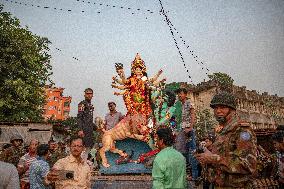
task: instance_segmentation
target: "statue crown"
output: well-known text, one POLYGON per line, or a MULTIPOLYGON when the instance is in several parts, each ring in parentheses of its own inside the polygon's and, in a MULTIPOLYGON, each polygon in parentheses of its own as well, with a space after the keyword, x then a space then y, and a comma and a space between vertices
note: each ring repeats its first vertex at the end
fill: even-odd
POLYGON ((135 73, 135 69, 138 67, 140 67, 143 73, 147 73, 145 72, 147 71, 145 63, 141 58, 138 52, 135 57, 135 58, 131 64, 131 73, 135 73))

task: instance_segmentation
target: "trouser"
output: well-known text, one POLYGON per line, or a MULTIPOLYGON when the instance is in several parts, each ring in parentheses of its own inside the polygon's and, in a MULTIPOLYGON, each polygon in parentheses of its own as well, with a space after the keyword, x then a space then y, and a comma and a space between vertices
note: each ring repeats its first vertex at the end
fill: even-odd
POLYGON ((203 181, 203 189, 214 189, 214 188, 213 184, 208 181, 203 181))
POLYGON ((179 131, 178 133, 177 131, 176 137, 175 144, 174 142, 174 147, 175 149, 183 154, 187 154, 186 143, 186 135, 184 131, 179 131))
POLYGON ((196 151, 196 143, 195 130, 193 129, 189 134, 188 132, 188 137, 189 139, 186 145, 188 153, 188 160, 191 165, 191 169, 192 179, 195 180, 197 179, 199 175, 198 174, 198 162, 194 155, 194 154, 196 151))
POLYGON ((188 157, 189 161, 191 165, 191 169, 192 179, 195 180, 197 179, 199 175, 198 174, 198 162, 193 153, 189 152, 188 157))

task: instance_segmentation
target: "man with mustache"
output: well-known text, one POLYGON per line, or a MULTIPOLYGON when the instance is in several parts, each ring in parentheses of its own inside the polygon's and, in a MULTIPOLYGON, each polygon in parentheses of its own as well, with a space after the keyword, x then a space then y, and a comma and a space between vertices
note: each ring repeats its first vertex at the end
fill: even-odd
POLYGON ((257 161, 256 156, 256 137, 248 122, 241 120, 236 111, 236 102, 235 97, 231 94, 226 92, 222 92, 215 95, 212 100, 210 105, 214 110, 215 117, 219 124, 215 130, 216 132, 216 139, 209 148, 203 153, 197 154, 196 157, 202 165, 206 165, 207 167, 205 174, 209 182, 213 183, 216 188, 248 188, 249 182, 256 170, 257 161))
POLYGON ((87 164, 86 160, 81 157, 81 153, 82 153, 85 147, 82 138, 76 136, 76 137, 71 138, 70 143, 70 150, 71 154, 68 156, 57 161, 50 172, 48 173, 47 178, 50 182, 55 182, 56 189, 87 189, 91 188, 91 169, 89 165, 87 164), (73 173, 72 177, 67 179, 60 179, 59 176, 59 170, 69 171, 73 173))

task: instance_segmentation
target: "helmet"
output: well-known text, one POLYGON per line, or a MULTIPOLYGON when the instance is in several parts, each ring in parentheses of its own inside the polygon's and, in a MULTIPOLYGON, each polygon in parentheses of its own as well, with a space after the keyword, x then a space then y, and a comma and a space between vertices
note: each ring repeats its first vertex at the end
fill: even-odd
POLYGON ((22 140, 23 143, 23 139, 22 136, 18 134, 14 134, 10 139, 11 144, 13 142, 11 141, 18 140, 22 140))
POLYGON ((235 110, 236 110, 236 101, 235 97, 231 94, 226 92, 219 92, 221 93, 216 94, 211 101, 210 106, 211 108, 215 108, 216 105, 222 105, 227 106, 235 110))

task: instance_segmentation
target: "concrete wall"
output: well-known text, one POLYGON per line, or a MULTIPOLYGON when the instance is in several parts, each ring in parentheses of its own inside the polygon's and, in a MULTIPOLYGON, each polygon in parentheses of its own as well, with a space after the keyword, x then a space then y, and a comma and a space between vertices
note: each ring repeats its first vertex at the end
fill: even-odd
POLYGON ((53 129, 52 128, 52 124, 44 123, 0 123, 0 127, 2 131, 2 133, 0 136, 0 145, 7 143, 10 143, 10 138, 15 134, 21 135, 23 139, 25 144, 29 143, 31 139, 36 139, 40 141, 42 143, 46 143, 49 141, 52 134, 53 129))

